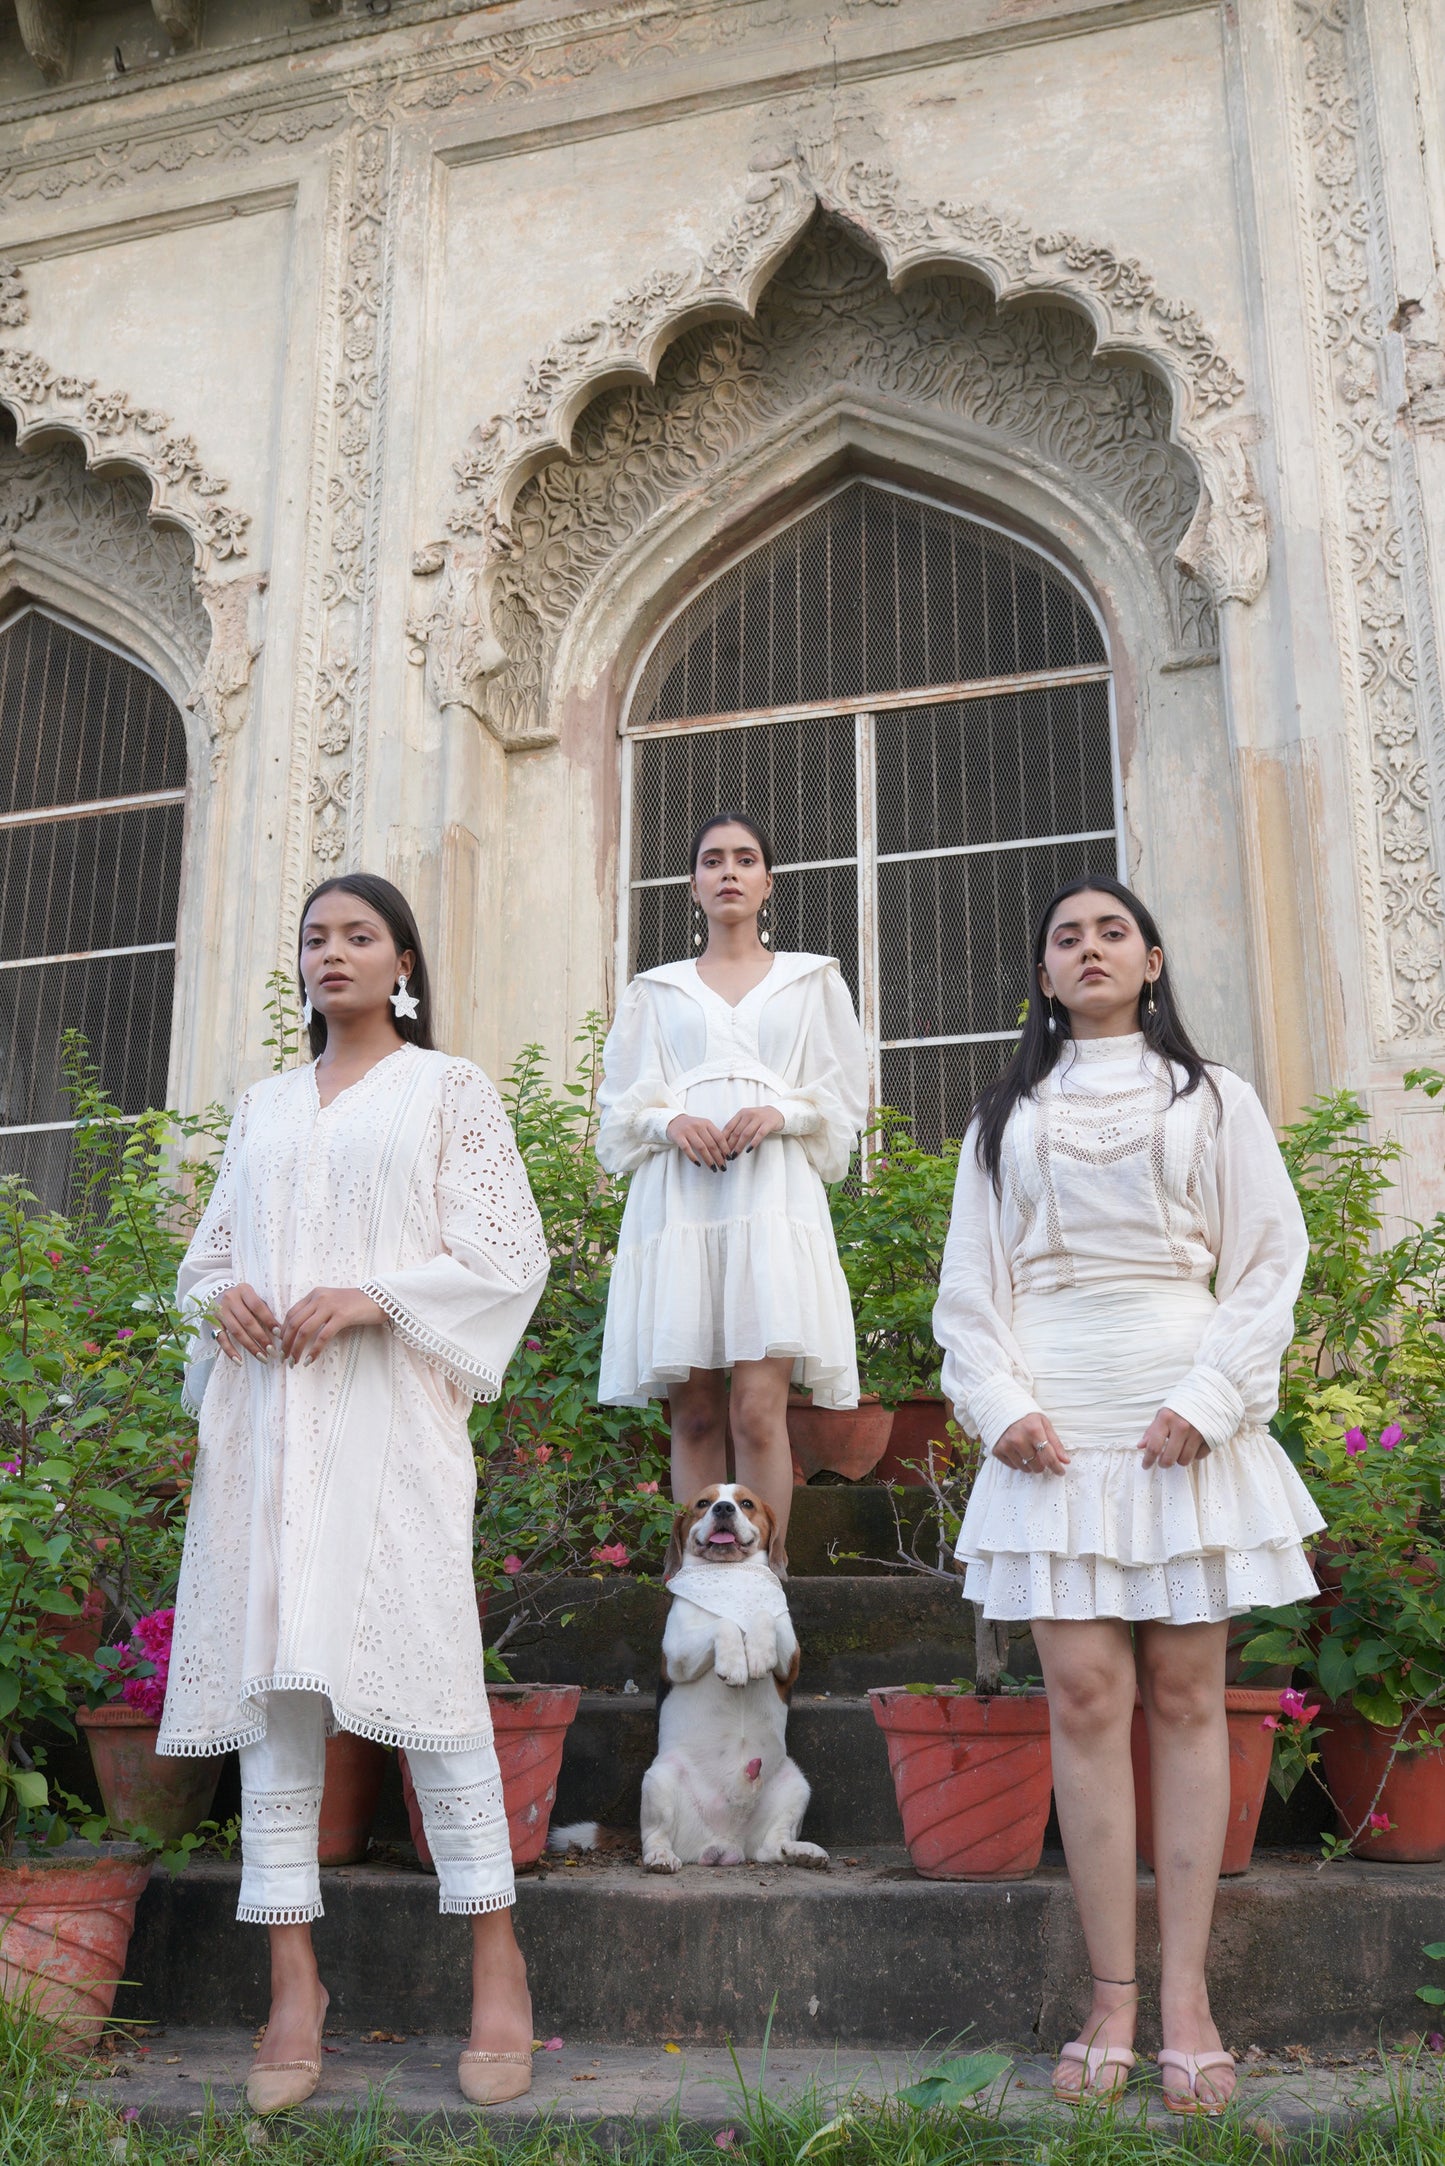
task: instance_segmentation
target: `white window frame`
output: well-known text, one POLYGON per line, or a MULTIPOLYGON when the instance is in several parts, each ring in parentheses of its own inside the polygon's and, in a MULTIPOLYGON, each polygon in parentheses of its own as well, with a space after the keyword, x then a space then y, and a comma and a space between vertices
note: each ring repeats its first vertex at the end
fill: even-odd
POLYGON ((774 874, 855 868, 858 894, 858 985, 860 1021, 868 1054, 873 1106, 881 1101, 881 1064, 883 1052, 965 1044, 1013 1042, 1017 1028, 893 1040, 881 1040, 879 1020, 878 866, 1113 837, 1118 878, 1126 877, 1125 815, 1117 717, 1115 671, 1107 624, 1092 594, 1069 566, 1031 537, 920 491, 868 476, 868 486, 908 498, 981 527, 1037 555, 1076 592, 1098 630, 1106 659, 1101 663, 846 698, 644 723, 631 721, 631 708, 648 662, 673 624, 711 584, 860 479, 851 474, 727 559, 668 613, 646 644, 631 674, 622 708, 619 865, 614 968, 618 997, 630 978, 632 897, 643 888, 686 885, 686 874, 633 879, 634 751, 639 740, 706 730, 765 727, 787 721, 855 716, 856 856, 775 864, 774 874), (876 773, 874 739, 878 715, 917 706, 936 706, 1094 681, 1107 684, 1114 825, 1100 830, 881 853, 876 848, 876 773))

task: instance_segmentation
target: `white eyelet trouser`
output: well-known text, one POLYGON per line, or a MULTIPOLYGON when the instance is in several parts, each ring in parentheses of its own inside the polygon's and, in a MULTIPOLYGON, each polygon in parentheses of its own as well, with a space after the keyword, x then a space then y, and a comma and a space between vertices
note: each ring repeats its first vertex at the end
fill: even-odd
MULTIPOLYGON (((322 1692, 274 1691, 267 1695, 265 1739, 240 1749, 242 1874, 237 1920, 267 1925, 307 1922, 323 1914, 317 1853, 329 1703, 322 1692)), ((439 1753, 408 1749, 408 1762, 438 1875, 442 1914, 482 1914, 510 1906, 516 1900, 511 1855, 496 1749, 491 1742, 465 1750, 439 1753)))

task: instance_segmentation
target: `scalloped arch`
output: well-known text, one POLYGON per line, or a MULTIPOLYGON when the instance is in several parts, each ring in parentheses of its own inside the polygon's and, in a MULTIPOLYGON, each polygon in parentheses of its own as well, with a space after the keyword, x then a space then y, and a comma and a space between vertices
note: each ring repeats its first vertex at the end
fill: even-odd
POLYGON ((517 400, 476 430, 457 469, 459 504, 447 524, 464 557, 480 542, 484 563, 515 553, 509 522, 519 491, 543 466, 570 453, 578 417, 598 394, 627 379, 653 381, 665 350, 691 325, 711 317, 754 314, 761 294, 819 207, 852 225, 880 255, 892 285, 939 270, 981 278, 999 305, 1026 297, 1055 300, 1078 309, 1092 325, 1098 353, 1117 353, 1154 368, 1171 389, 1174 440, 1193 458, 1202 481, 1198 512, 1177 550, 1180 564, 1202 581, 1215 601, 1256 599, 1267 570, 1266 519, 1247 454, 1257 426, 1240 412, 1246 383, 1193 308, 1164 294, 1145 267, 1099 243, 1062 231, 1040 234, 986 204, 913 202, 866 125, 833 122, 812 136, 782 134, 754 150, 744 204, 706 256, 656 272, 550 346, 528 371, 517 400))

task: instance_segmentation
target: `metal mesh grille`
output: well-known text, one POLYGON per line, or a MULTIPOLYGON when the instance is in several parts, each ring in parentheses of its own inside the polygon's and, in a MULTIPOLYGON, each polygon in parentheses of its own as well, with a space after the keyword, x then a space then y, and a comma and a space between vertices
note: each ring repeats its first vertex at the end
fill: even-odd
POLYGON ((786 528, 711 583, 666 630, 645 665, 633 702, 633 725, 845 699, 920 687, 970 682, 1106 660, 1098 628, 1075 589, 1040 554, 984 525, 898 491, 859 480, 786 528))
POLYGON ((19 1174, 45 1201, 63 1205, 68 1185, 69 1131, 59 1049, 66 1030, 82 1031, 107 1094, 127 1113, 163 1101, 167 1080, 184 813, 185 739, 175 704, 143 669, 37 610, 27 610, 0 629, 0 1172, 19 1174))
POLYGON ((1039 908, 1056 885, 1083 872, 1118 870, 1118 823, 1108 662, 1098 627, 1077 590, 1039 553, 971 519, 866 482, 854 482, 730 569, 681 613, 643 669, 629 723, 632 817, 628 966, 634 972, 689 953, 689 843, 698 824, 721 807, 745 809, 774 835, 776 944, 836 955, 861 1010, 878 1100, 908 1112, 927 1148, 962 1133, 975 1094, 1006 1059, 1029 986, 1029 939, 1039 908), (972 684, 979 692, 929 698, 931 688, 972 684), (739 722, 707 727, 732 711, 739 722))

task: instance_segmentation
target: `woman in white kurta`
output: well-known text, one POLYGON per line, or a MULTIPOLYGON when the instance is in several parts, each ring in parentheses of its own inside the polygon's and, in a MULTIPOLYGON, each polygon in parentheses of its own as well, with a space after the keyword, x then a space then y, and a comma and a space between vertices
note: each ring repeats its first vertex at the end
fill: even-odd
POLYGON ((443 1911, 472 1915, 477 1993, 472 2045, 490 2057, 462 2063, 463 2088, 515 2092, 530 2079, 530 2013, 508 1911, 515 1891, 487 1700, 471 1556, 476 1473, 466 1422, 472 1400, 493 1398, 548 1273, 547 1249, 524 1169, 494 1086, 471 1063, 430 1049, 425 965, 411 911, 390 884, 361 874, 319 888, 304 910, 299 960, 316 1061, 252 1086, 238 1107, 214 1191, 181 1270, 179 1300, 198 1325, 187 1389, 200 1423, 160 1753, 204 1756, 239 1747, 243 1788, 241 1918, 272 1928, 272 2022, 247 2091, 258 2111, 295 2103, 315 2085, 325 2001, 311 1952, 310 1921, 323 1911, 315 1850, 327 1725, 406 1748, 438 1868, 443 1911))
POLYGON ((947 1397, 987 1452, 958 1537, 967 1593, 990 1619, 1030 1619, 1048 1687, 1058 1813, 1096 1981, 1082 2038, 1066 2046, 1055 2081, 1061 2096, 1112 2092, 1127 2079, 1135 2021, 1135 1821, 1129 1738, 1137 1683, 1149 1722, 1160 1922, 1165 2099, 1178 2111, 1218 2110, 1234 2081, 1209 2012, 1203 1965, 1228 1806, 1223 1687, 1227 1620, 1258 1604, 1286 1604, 1315 1592, 1301 1540, 1322 1524, 1298 1475, 1268 1431, 1307 1251, 1303 1220, 1265 1113, 1245 1081, 1199 1060, 1178 1022, 1156 926, 1135 896, 1104 878, 1063 890, 1045 911, 1036 948, 1040 984, 1014 1064, 984 1098, 964 1144, 935 1317, 947 1397))
POLYGON ((770 846, 751 820, 728 813, 700 829, 693 850, 695 913, 708 927, 701 956, 643 973, 627 987, 605 1047, 598 1154, 607 1171, 632 1176, 609 1293, 599 1391, 602 1403, 636 1405, 666 1397, 672 1412, 674 1496, 682 1504, 724 1477, 729 1419, 738 1480, 757 1488, 784 1534, 793 1490, 785 1410, 790 1381, 812 1392, 814 1405, 849 1409, 858 1399, 854 1325, 823 1184, 844 1177, 867 1111, 866 1058, 852 1002, 834 960, 820 955, 769 952, 758 926, 772 889, 770 846))

